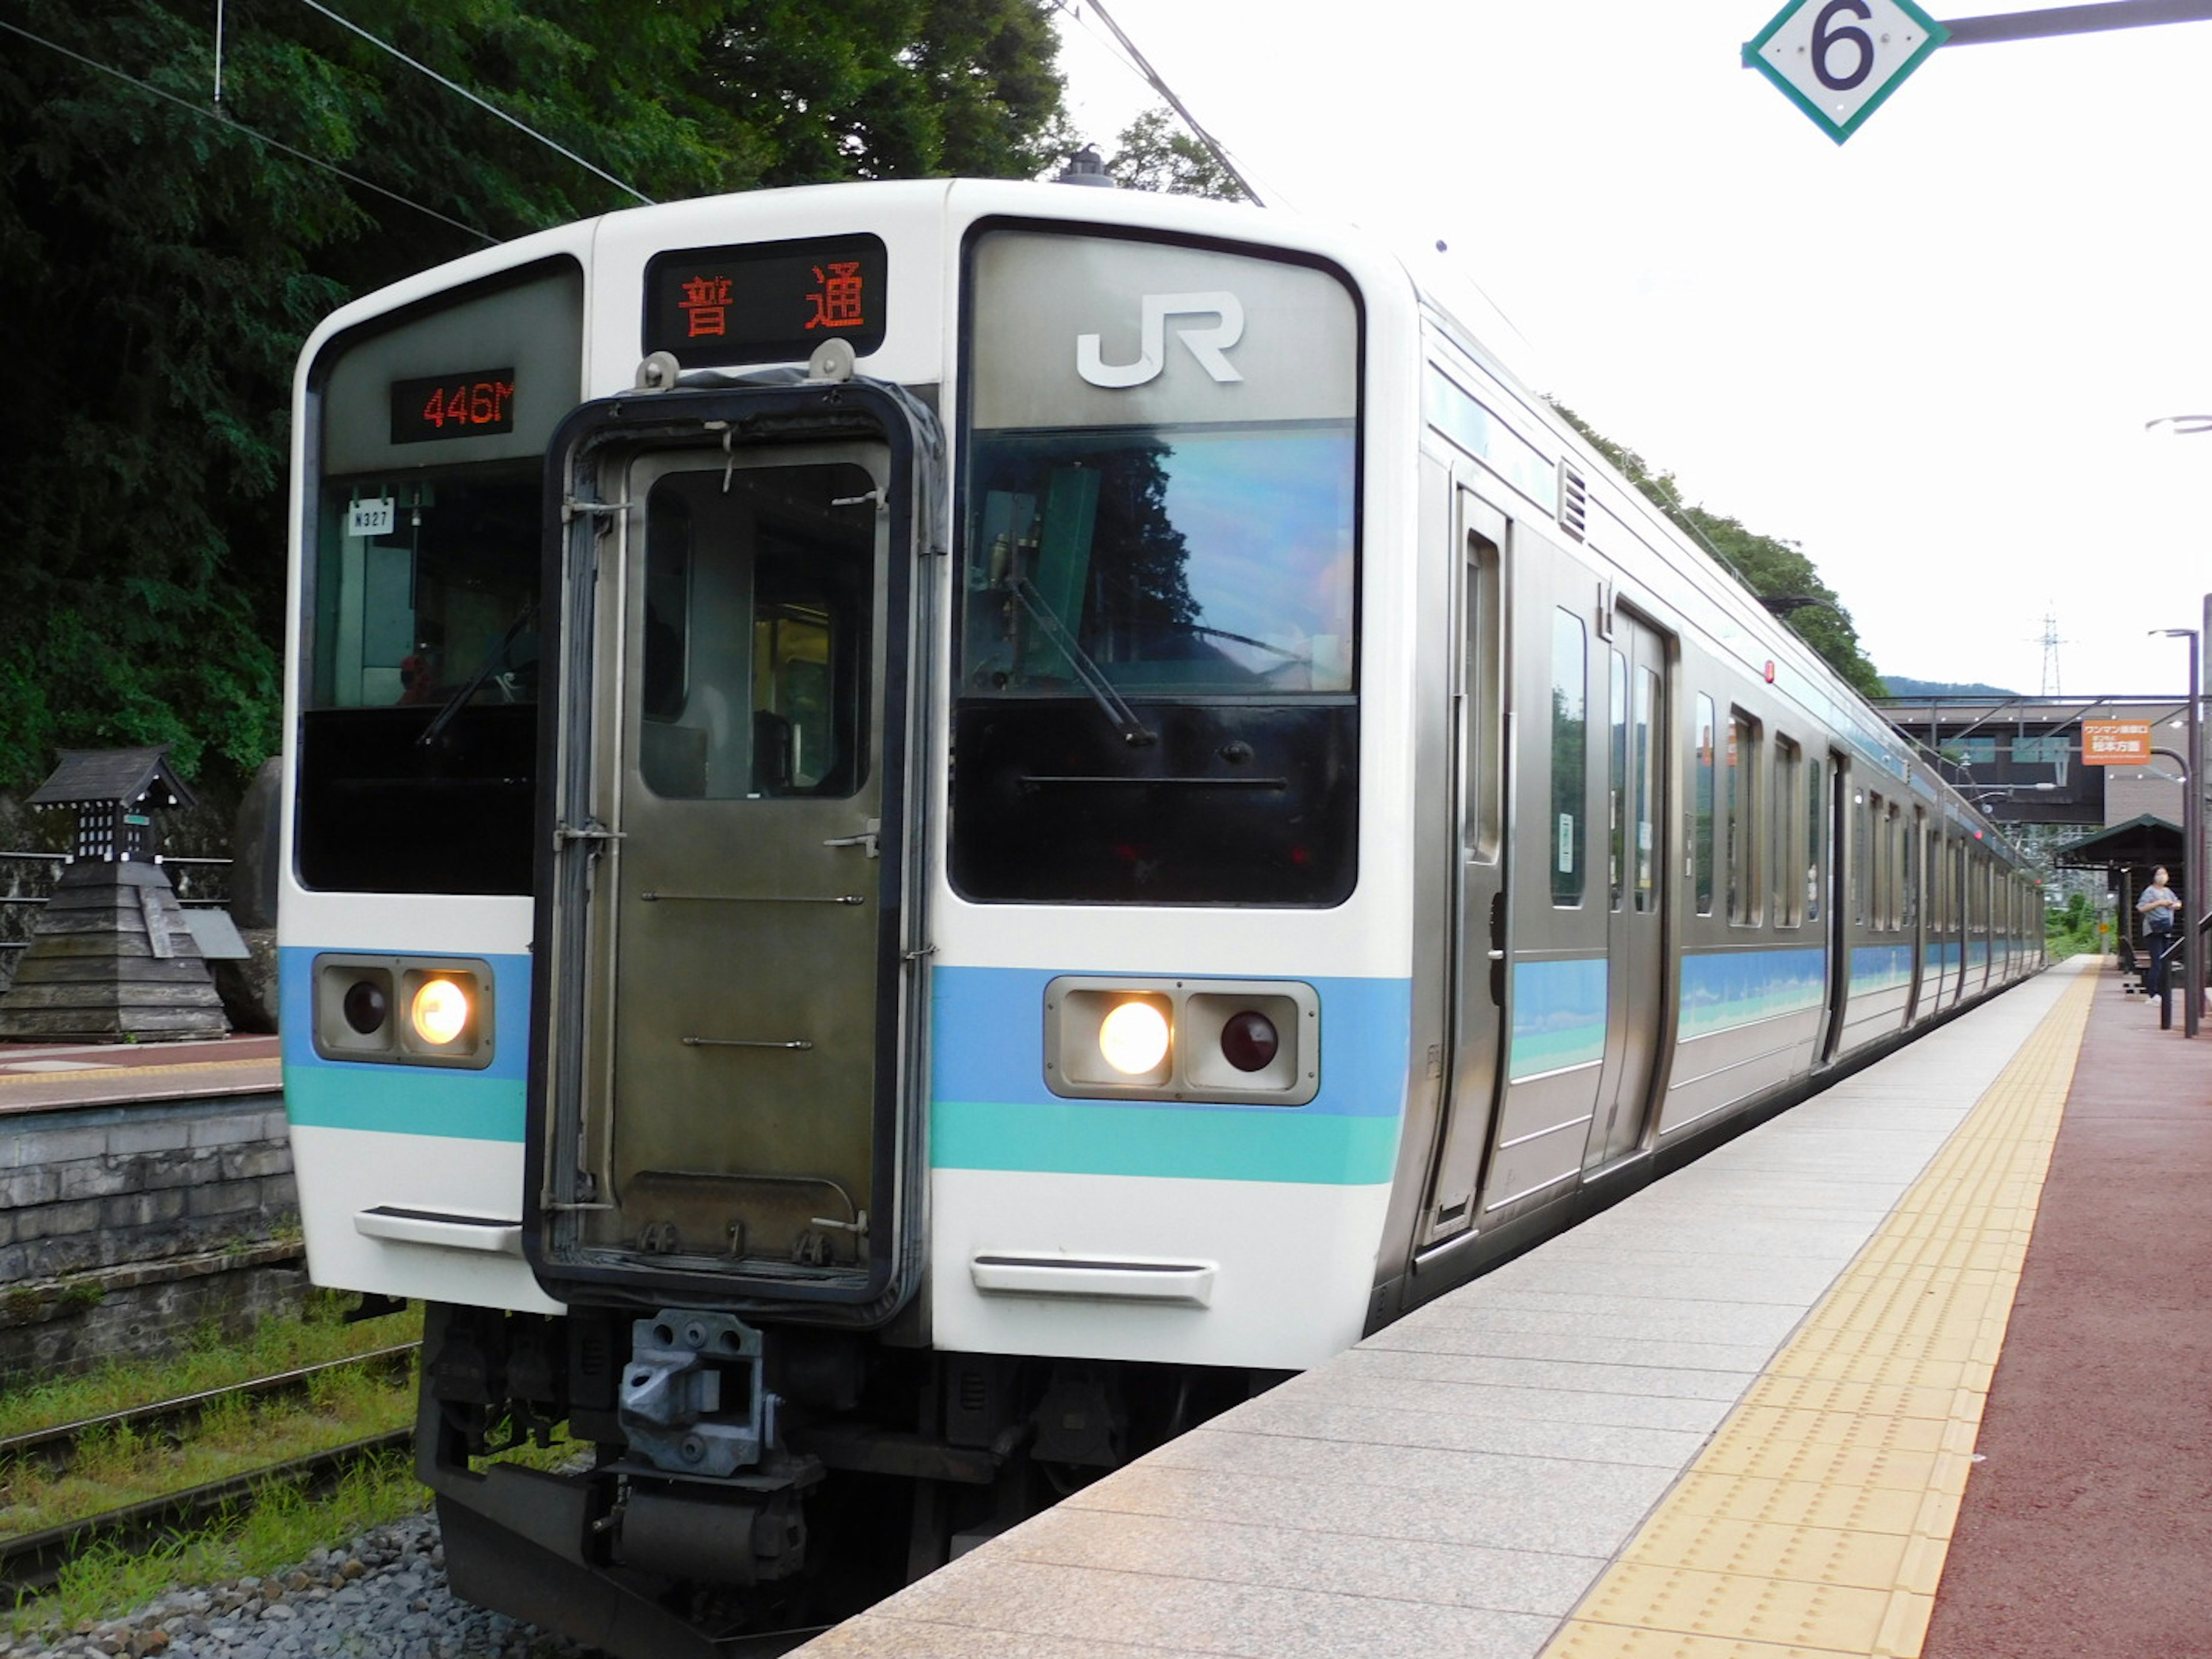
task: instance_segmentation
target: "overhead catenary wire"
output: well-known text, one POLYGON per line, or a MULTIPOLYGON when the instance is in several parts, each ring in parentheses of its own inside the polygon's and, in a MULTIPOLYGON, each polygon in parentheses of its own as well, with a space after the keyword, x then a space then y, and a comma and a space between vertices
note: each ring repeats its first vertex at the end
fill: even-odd
POLYGON ((345 18, 318 0, 301 0, 301 3, 511 125, 542 144, 636 199, 641 205, 654 205, 653 200, 626 182, 574 153, 472 92, 345 18))
MULTIPOLYGON (((1258 191, 1230 158, 1224 148, 1206 131, 1098 0, 1082 0, 1090 5, 1115 38, 1138 73, 1163 98, 1215 161, 1256 207, 1267 205, 1258 191)), ((1054 0, 1061 10, 1068 10, 1068 0, 1054 0)))
POLYGON ((0 19, 0 28, 183 109, 201 118, 212 120, 248 139, 332 174, 462 232, 489 246, 496 246, 499 239, 437 210, 240 123, 217 111, 198 105, 10 22, 0 19))

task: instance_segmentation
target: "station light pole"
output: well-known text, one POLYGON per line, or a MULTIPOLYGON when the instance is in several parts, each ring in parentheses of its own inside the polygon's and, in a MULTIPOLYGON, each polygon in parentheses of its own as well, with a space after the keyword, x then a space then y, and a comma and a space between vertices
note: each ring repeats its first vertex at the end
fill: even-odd
MULTIPOLYGON (((2204 998, 2204 940, 2197 922, 2207 908, 2204 885, 2205 865, 2200 657, 2201 631, 2192 629, 2152 629, 2153 636, 2179 637, 2188 641, 2187 719, 2185 749, 2188 762, 2184 768, 2184 907, 2181 916, 2184 967, 2184 1035, 2191 1039, 2198 1035, 2200 1010, 2204 998)), ((2212 596, 2207 596, 2206 609, 2212 613, 2212 596)))
MULTIPOLYGON (((2212 651, 2212 592, 2203 595, 2202 624, 2197 630, 2160 630, 2168 635, 2186 635, 2191 640, 2187 708, 2184 870, 2185 907, 2183 915, 2186 988, 2184 1031, 2191 1037, 2197 1034, 2199 1013, 2204 999, 2205 939, 2201 924, 2212 911, 2205 884, 2209 860, 2204 841, 2206 780, 2203 733, 2207 689, 2204 678, 2212 669, 2204 658, 2212 651)), ((2146 432, 2163 430, 2175 435, 2200 435, 2212 432, 2212 415, 2168 416, 2145 422, 2146 432)))

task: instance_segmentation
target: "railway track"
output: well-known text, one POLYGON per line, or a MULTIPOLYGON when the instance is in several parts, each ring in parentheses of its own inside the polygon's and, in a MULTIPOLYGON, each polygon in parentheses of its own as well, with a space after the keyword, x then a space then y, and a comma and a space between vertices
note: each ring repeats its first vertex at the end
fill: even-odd
MULTIPOLYGON (((68 1561, 100 1544, 131 1549, 204 1524, 251 1500, 258 1491, 275 1486, 299 1486, 312 1493, 332 1487, 349 1470, 368 1461, 408 1448, 413 1431, 404 1428, 32 1532, 0 1539, 0 1589, 16 1596, 52 1588, 68 1561)), ((231 1399, 269 1400, 307 1394, 317 1376, 344 1370, 401 1366, 420 1346, 409 1343, 131 1409, 0 1439, 0 1468, 36 1458, 56 1470, 67 1468, 78 1446, 93 1433, 125 1429, 146 1436, 165 1433, 179 1438, 216 1403, 231 1399)))

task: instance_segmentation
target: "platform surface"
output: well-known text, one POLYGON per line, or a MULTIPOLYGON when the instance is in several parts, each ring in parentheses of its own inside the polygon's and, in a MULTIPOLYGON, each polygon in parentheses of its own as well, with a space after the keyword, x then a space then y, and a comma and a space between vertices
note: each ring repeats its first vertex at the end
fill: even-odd
POLYGON ((1571 1231, 1093 1486, 809 1644, 805 1655, 1108 1659, 1158 1654, 1595 1659, 1824 1659, 1832 1655, 2212 1655, 2205 1346, 2204 1175, 2176 1149, 2212 1119, 2212 1037, 2187 1043, 2094 959, 2061 965, 1922 1038, 1571 1231), (2067 1303, 2030 1271, 2017 1351, 2000 1364, 2055 1141, 2065 1152, 2046 1233, 2075 1231, 2056 1273, 2104 1310, 2096 1335, 2155 1344, 2183 1325, 2172 1368, 2197 1395, 2194 1414, 2126 1455, 2087 1448, 2144 1433, 2128 1395, 2142 1356, 2077 1377, 2067 1303), (2165 1525, 2130 1504, 2152 1488, 2195 1516, 2179 1533, 2197 1566, 2160 1601, 2160 1639, 2112 1644, 2096 1610, 2115 1593, 2094 1564, 2067 1582, 2051 1566, 2096 1531, 2132 1560, 2130 1535, 2165 1525), (2095 1229, 2133 1204, 2156 1231, 2192 1230, 2198 1255, 2143 1273, 2095 1229), (2076 1613, 2060 1644, 2036 1650, 1994 1628, 2003 1608, 2051 1624, 2036 1596, 2067 1600, 2076 1613), (2033 1467, 2054 1378, 2075 1431, 2033 1467), (2070 1188, 2075 1145, 2128 1193, 2070 1188), (2077 1054, 2092 1076, 2061 1140, 2077 1054), (2146 1158, 2158 1175, 2130 1187, 2127 1164, 2146 1158))
POLYGON ((279 1039, 273 1036, 235 1036, 204 1041, 49 1046, 0 1042, 0 1116, 81 1107, 123 1105, 140 1101, 170 1101, 277 1092, 282 1087, 279 1039))

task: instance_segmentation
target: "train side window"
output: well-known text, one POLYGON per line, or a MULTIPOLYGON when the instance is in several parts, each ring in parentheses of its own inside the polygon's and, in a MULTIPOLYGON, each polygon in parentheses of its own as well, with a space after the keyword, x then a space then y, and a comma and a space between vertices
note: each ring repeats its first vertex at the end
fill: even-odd
POLYGON ((1692 836, 1696 913, 1700 915, 1713 915, 1715 896, 1715 836, 1717 710, 1712 698, 1704 694, 1696 695, 1696 769, 1692 836))
POLYGON ((1806 765, 1805 821, 1808 836, 1799 854, 1804 868, 1804 919, 1817 921, 1820 915, 1823 854, 1826 842, 1826 801, 1823 787, 1821 763, 1817 757, 1808 759, 1806 765))
POLYGON ((1852 897, 1852 919, 1855 925, 1863 925, 1868 921, 1869 859, 1868 809, 1864 793, 1854 792, 1851 812, 1851 866, 1850 878, 1852 897))
POLYGON ((1758 721, 1740 709, 1731 710, 1725 759, 1726 831, 1726 865, 1729 918, 1733 925, 1757 926, 1763 915, 1759 878, 1759 830, 1758 793, 1760 732, 1758 721))
POLYGON ((1463 763, 1472 773, 1467 793, 1465 836, 1469 855, 1478 863, 1497 862, 1504 840, 1504 695, 1500 547, 1486 537, 1470 532, 1468 537, 1464 629, 1467 750, 1463 763))
POLYGON ((1914 807, 1910 817, 1898 813, 1898 831, 1902 855, 1898 860, 1898 927, 1911 927, 1920 919, 1920 807, 1914 807))
POLYGON ((1588 757, 1587 753, 1588 650, 1586 629, 1581 618, 1563 609, 1555 610, 1551 696, 1551 889, 1553 905, 1564 908, 1579 907, 1583 899, 1587 848, 1588 757))
POLYGON ((1633 795, 1632 810, 1634 909, 1648 913, 1655 908, 1657 900, 1655 862, 1658 856, 1658 799, 1662 787, 1655 775, 1654 728, 1661 701, 1661 681, 1656 670, 1639 665, 1635 694, 1632 759, 1633 795))
POLYGON ((1866 918, 1870 927, 1878 931, 1887 927, 1888 850, 1886 802, 1879 793, 1868 792, 1865 831, 1869 859, 1867 875, 1866 918))
POLYGON ((1905 926, 1906 881, 1905 866, 1907 850, 1906 828, 1907 821, 1902 805, 1893 804, 1890 812, 1890 829, 1892 847, 1890 923, 1893 929, 1905 926))
POLYGON ((1628 844, 1628 792, 1629 757, 1627 666, 1624 653, 1613 649, 1609 654, 1610 752, 1608 792, 1610 908, 1617 912, 1621 909, 1628 844))
POLYGON ((1802 795, 1798 781, 1803 757, 1799 744, 1778 734, 1774 747, 1774 808, 1772 829, 1772 882, 1775 924, 1782 927, 1801 927, 1804 918, 1803 885, 1799 872, 1803 865, 1805 838, 1802 795))

